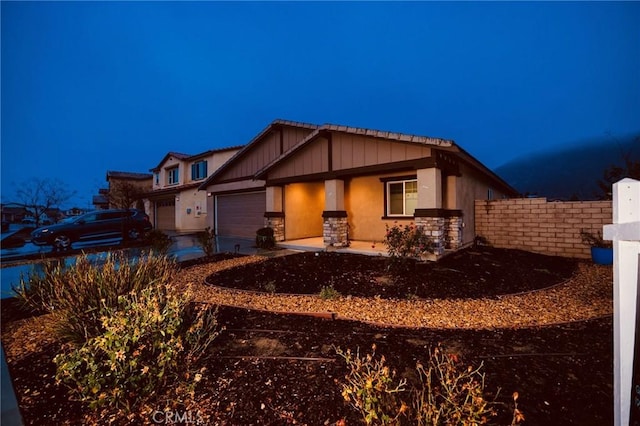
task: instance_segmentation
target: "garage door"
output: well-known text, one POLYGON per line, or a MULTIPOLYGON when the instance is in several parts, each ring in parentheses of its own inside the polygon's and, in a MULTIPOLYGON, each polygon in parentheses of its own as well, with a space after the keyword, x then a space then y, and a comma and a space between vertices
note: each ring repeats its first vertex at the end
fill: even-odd
POLYGON ((265 191, 227 195, 216 196, 216 223, 217 235, 254 238, 257 230, 264 226, 264 217, 266 202, 266 195, 265 191))
POLYGON ((160 230, 167 231, 172 231, 176 229, 175 221, 175 199, 171 199, 156 201, 156 223, 155 227, 160 230))

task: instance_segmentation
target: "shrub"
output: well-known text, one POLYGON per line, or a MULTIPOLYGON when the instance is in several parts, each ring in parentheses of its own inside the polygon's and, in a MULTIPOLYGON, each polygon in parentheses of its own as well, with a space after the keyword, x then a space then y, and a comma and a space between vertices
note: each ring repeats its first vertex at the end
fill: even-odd
MULTIPOLYGON (((441 345, 429 351, 429 358, 426 366, 418 361, 416 365, 417 380, 407 389, 407 379, 397 379, 395 371, 390 370, 385 364, 384 356, 376 357, 374 344, 373 353, 361 358, 358 351, 355 355, 349 350, 345 352, 336 347, 336 353, 344 359, 347 365, 348 372, 342 385, 342 394, 346 401, 361 414, 366 424, 396 424, 405 423, 413 425, 475 425, 488 423, 490 417, 496 415, 495 402, 488 401, 484 395, 484 375, 481 371, 483 364, 476 368, 462 364, 457 355, 446 354, 441 345), (410 408, 401 398, 402 394, 414 400, 410 408)), ((513 394, 514 406, 512 426, 524 421, 524 415, 518 408, 517 403, 518 393, 513 394)))
POLYGON ((103 332, 102 309, 106 307, 118 306, 120 296, 139 292, 148 287, 172 281, 176 271, 176 263, 163 256, 157 256, 152 254, 144 255, 133 261, 120 252, 109 253, 103 264, 92 264, 86 254, 79 256, 74 266, 66 267, 63 261, 53 261, 45 263, 42 272, 33 271, 26 277, 21 277, 19 285, 14 291, 21 302, 33 310, 50 313, 52 317, 53 331, 66 340, 81 343, 103 332))
POLYGON ((484 398, 484 374, 480 372, 483 364, 476 368, 469 366, 464 366, 456 355, 444 353, 443 348, 439 346, 430 351, 428 363, 426 367, 418 361, 416 368, 421 385, 414 392, 414 402, 413 406, 417 425, 482 424, 487 424, 488 417, 496 415, 493 404, 484 398))
POLYGON ((215 231, 209 227, 206 227, 204 231, 197 233, 197 241, 207 257, 210 257, 214 255, 216 250, 215 245, 215 231))
POLYGON ((93 408, 109 406, 127 411, 168 384, 183 383, 175 388, 192 394, 203 375, 192 368, 218 333, 215 310, 198 308, 188 305, 188 296, 171 289, 167 283, 159 283, 119 297, 114 305, 103 304, 100 309, 102 332, 90 338, 82 346, 73 346, 53 359, 57 367, 56 379, 69 386, 72 395, 93 408))
POLYGON ((328 286, 323 286, 319 294, 321 299, 328 300, 335 299, 339 297, 340 297, 340 293, 332 286, 334 285, 330 285, 328 286))
POLYGON ((596 233, 589 232, 581 228, 580 235, 581 239, 583 243, 591 247, 604 248, 612 248, 612 241, 603 240, 603 236, 601 231, 597 231, 596 233))
POLYGON ((275 245, 274 230, 269 227, 259 228, 256 234, 256 246, 259 248, 268 249, 272 249, 275 245))
POLYGON ((407 411, 408 406, 398 398, 398 394, 405 391, 406 379, 396 380, 396 372, 385 366, 385 357, 376 358, 375 352, 376 346, 372 345, 372 354, 368 354, 364 357, 360 357, 359 350, 354 354, 349 350, 344 352, 338 348, 335 349, 337 354, 344 358, 349 370, 345 377, 346 381, 342 386, 342 395, 347 402, 361 414, 366 424, 393 424, 407 411))
POLYGON ((386 226, 386 231, 384 241, 392 265, 405 262, 410 259, 420 259, 423 255, 434 252, 434 245, 431 237, 426 234, 423 227, 416 226, 412 223, 402 227, 395 223, 392 227, 386 226))
POLYGON ((150 246, 153 251, 159 254, 166 254, 172 243, 171 238, 166 234, 159 230, 154 229, 145 234, 145 240, 150 246))

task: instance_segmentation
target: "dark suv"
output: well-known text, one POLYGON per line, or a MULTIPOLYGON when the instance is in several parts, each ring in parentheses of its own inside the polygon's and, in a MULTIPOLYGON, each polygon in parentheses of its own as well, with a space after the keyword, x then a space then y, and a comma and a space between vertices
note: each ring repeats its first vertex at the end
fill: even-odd
POLYGON ((149 218, 143 211, 132 209, 127 210, 121 209, 113 209, 90 212, 73 219, 67 222, 38 228, 31 233, 31 241, 37 245, 51 245, 56 249, 64 250, 70 248, 72 243, 104 239, 121 238, 128 240, 135 240, 140 238, 152 228, 149 218))

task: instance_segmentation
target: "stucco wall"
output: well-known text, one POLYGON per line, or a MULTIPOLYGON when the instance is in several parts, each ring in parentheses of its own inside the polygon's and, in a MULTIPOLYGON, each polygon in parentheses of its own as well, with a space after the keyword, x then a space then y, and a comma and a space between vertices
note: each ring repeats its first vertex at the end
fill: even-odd
POLYGON ((487 200, 490 188, 493 193, 493 199, 503 199, 505 195, 493 187, 471 168, 461 165, 461 176, 455 178, 456 191, 455 195, 456 201, 456 205, 455 209, 462 210, 463 214, 462 219, 462 245, 467 244, 472 242, 478 233, 476 228, 475 207, 474 207, 476 200, 487 200))
POLYGON ((549 202, 544 198, 534 198, 532 199, 517 199, 486 201, 475 201, 476 234, 484 237, 495 247, 520 249, 547 254, 581 258, 590 258, 590 248, 581 241, 580 234, 581 229, 591 232, 602 231, 602 226, 612 222, 612 201, 566 202, 549 202))
POLYGON ((324 182, 313 182, 311 183, 289 184, 284 187, 285 237, 287 240, 322 236, 323 228, 323 222, 322 213, 324 209, 325 198, 324 189, 324 182))
MULTIPOLYGON (((349 231, 349 238, 353 240, 382 242, 386 231, 385 223, 391 226, 396 220, 401 224, 413 222, 413 218, 402 218, 386 220, 381 219, 384 215, 384 196, 385 186, 380 180, 381 176, 377 175, 376 176, 354 177, 345 183, 345 206, 348 215, 349 231)), ((391 174, 384 175, 384 177, 401 176, 405 176, 410 173, 404 172, 391 174)))
POLYGON ((196 187, 189 190, 181 191, 176 200, 176 231, 181 232, 195 232, 204 230, 207 226, 211 226, 208 219, 209 211, 207 204, 207 193, 204 191, 198 191, 196 187), (192 210, 187 214, 187 209, 192 210))

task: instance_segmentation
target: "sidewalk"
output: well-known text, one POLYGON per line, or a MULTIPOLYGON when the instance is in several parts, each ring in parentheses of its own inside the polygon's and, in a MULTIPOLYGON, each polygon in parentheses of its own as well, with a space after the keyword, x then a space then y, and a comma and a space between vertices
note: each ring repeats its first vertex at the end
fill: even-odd
POLYGON ((9 372, 4 353, 4 350, 0 342, 0 412, 0 424, 3 426, 15 426, 23 424, 12 382, 9 372))

